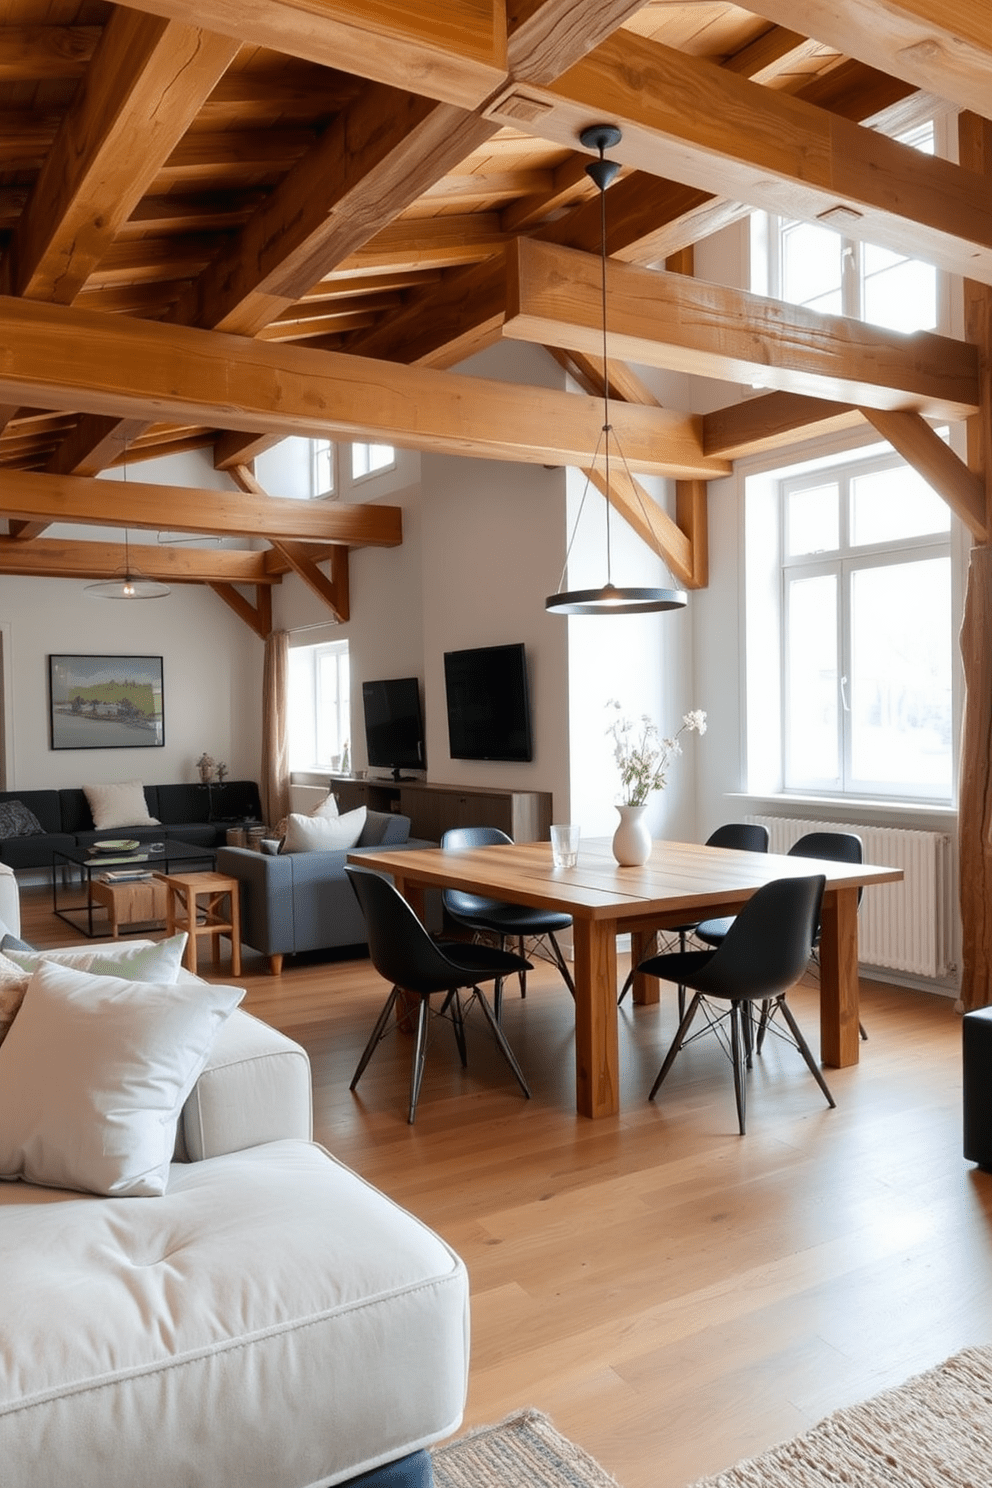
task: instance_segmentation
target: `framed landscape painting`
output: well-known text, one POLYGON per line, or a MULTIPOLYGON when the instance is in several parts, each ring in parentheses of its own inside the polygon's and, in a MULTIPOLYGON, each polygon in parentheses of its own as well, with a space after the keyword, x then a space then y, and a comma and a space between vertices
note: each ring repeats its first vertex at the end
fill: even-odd
POLYGON ((163 667, 161 656, 52 655, 49 659, 51 749, 124 748, 160 747, 164 745, 163 667))

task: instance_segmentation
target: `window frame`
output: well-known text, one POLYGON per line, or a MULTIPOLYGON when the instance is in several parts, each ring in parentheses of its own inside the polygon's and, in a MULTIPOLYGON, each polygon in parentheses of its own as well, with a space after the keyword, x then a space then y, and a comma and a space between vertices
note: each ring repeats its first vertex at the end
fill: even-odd
MULTIPOLYGON (((946 560, 952 607, 954 582, 954 531, 950 514, 947 528, 940 532, 854 545, 851 538, 853 485, 859 476, 892 469, 912 469, 896 452, 860 456, 853 450, 849 459, 778 478, 779 570, 779 640, 780 752, 783 794, 816 795, 840 799, 855 798, 947 806, 953 804, 956 786, 953 741, 951 749, 950 772, 946 793, 937 795, 926 782, 878 781, 853 775, 853 717, 844 690, 854 675, 853 582, 855 573, 939 558, 946 560), (809 776, 799 777, 793 763, 795 749, 791 738, 790 583, 797 577, 815 577, 829 573, 837 576, 837 616, 836 750, 839 774, 835 781, 809 776), (829 484, 837 483, 839 513, 838 548, 793 556, 788 550, 788 499, 791 492, 829 484)), ((951 692, 953 729, 954 665, 952 628, 948 684, 951 692)), ((953 609, 947 621, 953 628, 953 609)))
POLYGON ((345 744, 351 745, 350 659, 348 639, 326 641, 290 644, 289 766, 291 774, 314 772, 326 773, 334 769, 333 760, 337 758, 339 767, 345 744), (325 698, 321 664, 330 657, 336 658, 337 679, 334 699, 329 704, 325 698), (305 730, 307 752, 313 756, 305 761, 299 754, 299 733, 305 730), (327 726, 328 705, 332 709, 336 720, 333 730, 327 726), (338 743, 336 754, 328 740, 328 735, 338 743), (294 734, 298 744, 294 750, 294 734))

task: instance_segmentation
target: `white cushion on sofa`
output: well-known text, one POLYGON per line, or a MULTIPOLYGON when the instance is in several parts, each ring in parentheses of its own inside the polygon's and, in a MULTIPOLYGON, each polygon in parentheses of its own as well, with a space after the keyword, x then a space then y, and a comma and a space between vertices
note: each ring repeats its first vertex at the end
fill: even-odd
POLYGON ((19 967, 32 972, 45 961, 88 972, 96 970, 103 974, 115 975, 132 981, 176 982, 188 937, 185 931, 158 942, 143 940, 124 943, 112 942, 66 949, 20 951, 12 948, 4 954, 19 967))
POLYGON ((96 829, 101 830, 140 825, 158 825, 158 820, 149 814, 142 784, 138 779, 130 782, 95 785, 88 785, 83 787, 96 829))
POLYGON ((114 1201, 0 1184, 5 1283, 0 1291, 0 1337, 16 1341, 17 1366, 0 1374, 0 1472, 5 1488, 32 1488, 41 1482, 84 1488, 171 1488, 187 1483, 283 1488, 334 1484, 451 1433, 462 1417, 468 1358, 468 1288, 464 1265, 439 1237, 313 1144, 284 1140, 206 1162, 173 1166, 166 1195, 155 1201, 114 1201))
POLYGON ((346 850, 355 846, 361 836, 367 816, 367 808, 363 806, 339 816, 333 817, 317 817, 293 813, 288 817, 287 828, 281 851, 287 853, 321 850, 346 850))
POLYGON ((97 976, 45 961, 34 971, 18 1014, 0 1048, 0 1176, 60 1188, 77 1189, 106 1196, 156 1196, 165 1190, 180 1112, 208 1058, 217 1029, 244 997, 244 989, 201 983, 138 983, 111 976, 97 976))

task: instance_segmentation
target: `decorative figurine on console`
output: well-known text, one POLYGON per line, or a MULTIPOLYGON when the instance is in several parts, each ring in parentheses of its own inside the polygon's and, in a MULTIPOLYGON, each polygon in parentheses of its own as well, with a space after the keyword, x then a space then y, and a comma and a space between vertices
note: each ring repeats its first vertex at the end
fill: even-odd
POLYGON ((219 762, 216 768, 217 780, 219 784, 223 785, 225 779, 229 772, 229 766, 224 762, 219 762))
POLYGON ((209 784, 213 778, 213 775, 216 768, 216 763, 213 758, 204 752, 196 763, 200 776, 201 783, 205 784, 209 784))

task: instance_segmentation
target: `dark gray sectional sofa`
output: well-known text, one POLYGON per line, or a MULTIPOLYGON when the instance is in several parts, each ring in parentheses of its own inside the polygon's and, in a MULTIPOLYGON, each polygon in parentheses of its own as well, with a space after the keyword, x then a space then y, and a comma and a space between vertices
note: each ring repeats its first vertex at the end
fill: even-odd
POLYGON ((36 817, 44 833, 0 838, 0 861, 15 869, 51 869, 55 850, 87 845, 102 838, 129 836, 141 841, 157 841, 168 838, 211 848, 224 844, 228 827, 247 821, 262 821, 258 785, 252 781, 227 781, 222 784, 181 784, 144 785, 144 794, 150 815, 158 819, 160 826, 139 825, 96 831, 85 793, 81 788, 0 792, 0 802, 19 801, 36 817))

